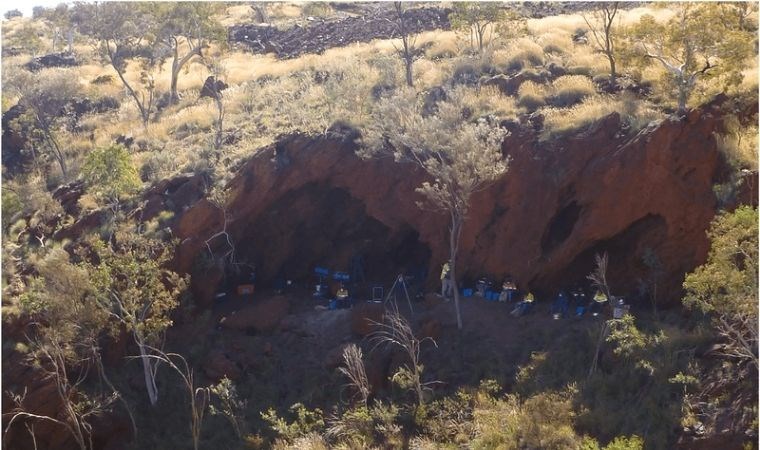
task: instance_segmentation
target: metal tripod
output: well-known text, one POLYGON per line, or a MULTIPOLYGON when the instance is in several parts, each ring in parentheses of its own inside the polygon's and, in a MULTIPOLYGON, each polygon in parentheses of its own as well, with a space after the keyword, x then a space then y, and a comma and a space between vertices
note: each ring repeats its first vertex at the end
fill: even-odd
POLYGON ((388 303, 392 295, 393 297, 394 306, 398 309, 395 292, 396 293, 397 286, 399 286, 402 288, 405 295, 412 314, 414 313, 411 301, 409 296, 407 286, 403 274, 399 274, 396 278, 392 286, 389 291, 387 296, 384 302, 384 305, 388 303))

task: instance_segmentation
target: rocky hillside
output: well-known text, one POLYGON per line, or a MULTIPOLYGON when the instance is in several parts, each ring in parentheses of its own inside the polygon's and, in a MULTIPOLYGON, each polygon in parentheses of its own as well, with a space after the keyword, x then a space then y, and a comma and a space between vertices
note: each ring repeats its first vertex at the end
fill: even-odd
MULTIPOLYGON (((668 302, 678 301, 683 275, 704 261, 708 246, 705 231, 715 212, 716 200, 712 187, 724 171, 713 134, 720 125, 722 99, 679 118, 655 123, 632 136, 626 136, 616 113, 551 147, 539 143, 535 132, 524 123, 505 124, 513 130, 502 151, 513 159, 509 171, 501 180, 477 196, 463 236, 461 264, 469 280, 487 274, 497 279, 511 273, 519 284, 547 294, 582 281, 590 271, 596 252, 610 251, 612 284, 620 295, 636 296, 637 280, 647 276, 642 259, 645 251, 654 251, 664 263, 662 295, 668 302)), ((264 281, 282 272, 305 281, 316 264, 345 269, 358 248, 367 256, 369 271, 388 277, 401 266, 410 269, 417 263, 429 268, 429 280, 435 281, 439 262, 447 258, 447 223, 443 215, 419 211, 413 202, 423 200, 414 190, 426 178, 410 165, 396 165, 390 160, 363 160, 357 156, 354 131, 335 129, 323 137, 287 136, 246 163, 230 183, 227 229, 234 238, 239 256, 256 263, 264 281)), ((223 227, 222 211, 203 199, 178 217, 175 232, 181 241, 176 267, 190 273, 197 254, 206 248, 205 241, 223 227)), ((194 273, 194 283, 209 288, 212 274, 194 273)), ((213 290, 208 290, 202 302, 210 303, 213 290)))

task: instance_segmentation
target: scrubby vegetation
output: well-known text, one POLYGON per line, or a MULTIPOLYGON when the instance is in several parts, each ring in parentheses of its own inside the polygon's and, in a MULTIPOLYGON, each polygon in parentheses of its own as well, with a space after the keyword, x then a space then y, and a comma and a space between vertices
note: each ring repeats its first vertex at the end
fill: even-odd
MULTIPOLYGON (((757 209, 737 204, 742 188, 757 175, 757 123, 747 119, 746 104, 757 106, 757 5, 752 3, 661 4, 625 9, 619 6, 531 19, 515 5, 454 3, 449 19, 452 28, 411 34, 404 15, 408 9, 443 5, 396 4, 396 37, 333 47, 322 52, 282 60, 227 40, 227 26, 250 22, 284 29, 322 25, 361 6, 329 3, 216 3, 98 2, 37 9, 32 19, 8 10, 2 25, 3 188, 2 192, 3 320, 13 331, 3 335, 4 373, 13 355, 33 376, 51 383, 52 412, 30 411, 24 390, 4 384, 3 429, 9 437, 35 436, 35 423, 61 427, 71 448, 94 449, 93 432, 110 413, 125 416, 134 448, 336 448, 621 449, 672 448, 706 436, 732 435, 749 448, 757 448, 757 209), (327 135, 351 129, 365 159, 387 156, 414 166, 429 177, 417 190, 433 209, 445 211, 458 329, 463 329, 456 269, 461 234, 477 193, 509 174, 508 126, 549 153, 613 116, 616 136, 632 138, 665 120, 678 120, 722 93, 738 106, 715 127, 714 137, 728 172, 715 187, 718 213, 709 232, 711 248, 706 262, 684 278, 684 310, 658 311, 654 292, 652 312, 569 326, 559 337, 539 332, 517 359, 492 363, 484 350, 466 382, 433 369, 444 350, 458 366, 473 365, 464 331, 441 349, 401 314, 388 314, 368 339, 345 347, 336 368, 305 382, 299 401, 268 386, 281 369, 266 362, 251 363, 260 371, 234 381, 204 373, 197 356, 209 350, 207 342, 182 342, 212 320, 194 300, 187 275, 170 270, 178 243, 169 224, 177 211, 147 212, 148 193, 159 197, 173 189, 165 182, 181 175, 199 175, 203 192, 223 226, 215 236, 228 238, 225 187, 241 165, 284 134, 327 135), (389 389, 378 393, 368 375, 370 359, 383 350, 394 355, 389 389), (107 366, 108 346, 120 341, 140 369, 137 377, 107 366)), ((233 263, 234 248, 216 260, 207 241, 201 271, 233 263)))

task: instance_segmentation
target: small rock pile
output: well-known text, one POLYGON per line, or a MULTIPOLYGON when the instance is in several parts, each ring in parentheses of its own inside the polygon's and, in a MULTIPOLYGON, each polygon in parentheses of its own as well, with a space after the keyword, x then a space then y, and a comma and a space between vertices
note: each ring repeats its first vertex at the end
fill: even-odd
MULTIPOLYGON (((385 8, 374 13, 340 19, 327 19, 311 18, 311 24, 305 27, 297 25, 284 31, 271 26, 249 24, 232 26, 229 30, 229 41, 241 43, 248 46, 252 52, 261 54, 272 53, 283 59, 293 58, 308 53, 320 53, 329 48, 343 46, 357 42, 368 42, 374 39, 384 39, 398 37, 395 12, 385 8)), ((416 33, 429 30, 450 28, 448 16, 451 10, 436 8, 419 8, 406 11, 405 16, 411 32, 416 33)))
POLYGON ((23 67, 30 71, 37 71, 43 68, 56 67, 70 67, 79 65, 79 62, 73 53, 65 52, 61 52, 59 53, 54 53, 34 58, 23 67))

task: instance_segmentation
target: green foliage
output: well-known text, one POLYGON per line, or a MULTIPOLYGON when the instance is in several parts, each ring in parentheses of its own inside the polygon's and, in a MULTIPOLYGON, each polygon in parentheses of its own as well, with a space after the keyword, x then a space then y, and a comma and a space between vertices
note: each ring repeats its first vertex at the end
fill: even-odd
POLYGON ((18 47, 35 57, 43 48, 43 43, 39 35, 39 32, 35 26, 31 23, 25 23, 22 27, 11 35, 7 36, 7 39, 3 41, 3 46, 18 47))
POLYGON ((656 334, 648 334, 641 331, 635 326, 635 319, 633 315, 627 314, 621 319, 613 319, 608 321, 609 334, 605 340, 613 345, 613 353, 627 363, 633 363, 637 368, 641 368, 652 374, 655 369, 653 362, 649 359, 649 355, 655 347, 661 344, 665 339, 664 333, 660 332, 656 334))
POLYGON ((91 243, 100 263, 94 265, 89 263, 91 278, 98 294, 98 301, 104 309, 112 312, 118 319, 114 325, 118 327, 123 324, 139 341, 157 346, 163 333, 172 323, 170 313, 179 305, 178 298, 187 285, 188 280, 165 268, 167 264, 173 257, 172 245, 129 232, 118 231, 115 235, 116 244, 111 246, 98 241, 91 243))
POLYGON ((560 392, 544 392, 531 397, 524 401, 513 395, 497 398, 490 395, 482 395, 473 412, 476 434, 471 443, 471 448, 477 449, 496 448, 514 449, 525 448, 563 449, 578 447, 583 439, 573 431, 575 413, 573 409, 574 387, 560 392))
POLYGON ((644 441, 638 436, 634 435, 626 438, 626 436, 617 437, 604 448, 604 450, 643 450, 644 446, 644 441))
POLYGON ((398 449, 403 448, 403 442, 402 427, 398 424, 399 408, 392 404, 386 405, 380 401, 369 407, 363 406, 345 411, 342 415, 331 420, 326 434, 334 443, 351 448, 375 448, 398 449))
POLYGON ((53 158, 58 162, 63 176, 67 177, 67 166, 65 153, 58 141, 58 135, 60 128, 69 117, 66 108, 75 96, 81 94, 81 88, 78 82, 68 73, 58 71, 51 74, 35 75, 28 79, 22 84, 18 86, 21 96, 19 104, 25 107, 25 113, 15 121, 14 127, 30 140, 30 144, 34 152, 38 152, 53 158))
POLYGON ((4 14, 4 18, 7 20, 18 17, 23 17, 23 13, 17 9, 12 9, 14 10, 9 10, 4 14))
POLYGON ((232 381, 225 376, 218 384, 210 386, 209 391, 214 397, 216 401, 209 404, 209 411, 211 415, 216 415, 223 416, 230 423, 238 437, 242 439, 245 430, 241 430, 244 423, 243 411, 246 407, 247 401, 240 398, 235 385, 232 381))
POLYGON ((471 440, 475 433, 472 413, 475 400, 477 394, 464 389, 460 389, 453 395, 444 397, 422 407, 417 418, 417 422, 425 436, 435 442, 444 443, 466 444, 471 440))
POLYGON ((702 4, 688 3, 670 4, 676 11, 676 15, 666 23, 659 23, 650 15, 644 15, 639 22, 627 30, 628 47, 627 52, 630 61, 635 65, 644 66, 652 62, 662 65, 666 69, 665 82, 678 100, 678 111, 684 110, 697 82, 705 82, 717 79, 720 75, 726 86, 741 82, 741 72, 747 59, 753 54, 753 33, 720 20, 715 20, 714 8, 702 4))
POLYGON ((687 276, 684 284, 687 294, 684 299, 684 304, 707 313, 728 314, 758 314, 756 301, 758 293, 757 275, 758 269, 758 217, 757 210, 744 205, 732 213, 724 213, 715 218, 708 233, 711 243, 711 248, 706 263, 687 276))
POLYGON ((2 190, 2 231, 5 233, 17 214, 23 211, 23 205, 17 193, 6 186, 2 190))
POLYGON ((478 50, 482 51, 486 42, 487 34, 489 30, 493 35, 493 29, 496 23, 505 18, 505 12, 501 5, 497 3, 485 2, 455 2, 450 19, 453 28, 458 29, 466 29, 470 34, 472 44, 473 37, 477 43, 478 50))
POLYGON ((270 408, 266 411, 261 413, 263 419, 279 436, 288 441, 291 442, 300 437, 305 436, 313 432, 319 432, 323 431, 325 424, 322 411, 319 409, 310 410, 300 403, 296 403, 289 408, 293 421, 289 422, 284 418, 277 415, 276 411, 270 408))
POLYGON ((706 263, 687 276, 684 282, 686 293, 683 302, 687 307, 699 310, 711 317, 716 328, 728 346, 726 354, 729 358, 749 361, 757 367, 758 361, 757 345, 758 297, 758 214, 756 209, 748 206, 742 206, 732 213, 723 213, 714 220, 708 233, 711 243, 711 247, 706 263))
POLYGON ((87 155, 82 171, 83 178, 89 187, 89 191, 101 200, 111 204, 115 203, 138 190, 140 186, 140 180, 136 169, 133 165, 128 150, 121 145, 117 144, 94 150, 87 155))

